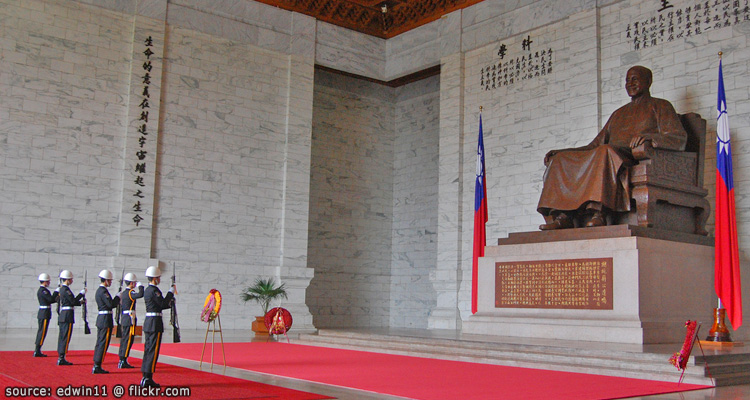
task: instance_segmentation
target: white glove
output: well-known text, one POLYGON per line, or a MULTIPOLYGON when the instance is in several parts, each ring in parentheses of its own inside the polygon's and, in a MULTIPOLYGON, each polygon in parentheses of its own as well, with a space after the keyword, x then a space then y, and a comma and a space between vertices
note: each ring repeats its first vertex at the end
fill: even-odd
POLYGON ((60 289, 58 286, 54 291, 54 292, 58 292, 59 294, 60 289))
POLYGON ((83 289, 79 292, 81 295, 85 295, 87 291, 87 289, 85 288, 83 289))
POLYGON ((137 287, 142 287, 144 286, 139 280, 136 284, 137 287))
POLYGON ((176 294, 176 288, 174 285, 170 287, 169 292, 174 293, 172 294, 176 294))

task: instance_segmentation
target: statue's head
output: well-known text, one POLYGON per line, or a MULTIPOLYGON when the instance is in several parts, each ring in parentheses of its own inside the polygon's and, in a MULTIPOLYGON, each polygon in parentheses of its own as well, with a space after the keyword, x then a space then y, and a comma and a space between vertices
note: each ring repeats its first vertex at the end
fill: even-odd
POLYGON ((652 82, 652 73, 650 69, 642 66, 634 66, 629 69, 626 76, 626 82, 625 87, 628 94, 631 98, 636 98, 648 93, 652 82))

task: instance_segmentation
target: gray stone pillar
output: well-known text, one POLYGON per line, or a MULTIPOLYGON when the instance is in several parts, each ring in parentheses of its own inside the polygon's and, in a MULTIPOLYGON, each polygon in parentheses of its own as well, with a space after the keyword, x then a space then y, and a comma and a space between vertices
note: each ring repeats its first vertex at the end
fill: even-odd
POLYGON ((281 226, 279 278, 286 286, 289 298, 281 305, 289 310, 293 317, 295 331, 313 331, 312 316, 305 302, 306 292, 314 273, 313 269, 307 267, 308 230, 310 186, 314 65, 315 19, 294 12, 291 44, 292 54, 289 58, 289 74, 287 98, 286 153, 284 164, 284 185, 281 226))
POLYGON ((151 259, 154 228, 153 217, 158 204, 155 200, 158 196, 156 182, 158 137, 160 126, 160 105, 166 33, 165 19, 167 2, 163 2, 151 2, 149 9, 137 10, 134 18, 131 57, 127 123, 125 130, 125 148, 123 158, 122 201, 119 223, 119 238, 117 252, 112 265, 116 276, 120 276, 123 266, 127 272, 134 272, 145 283, 144 272, 149 265, 158 265, 158 261, 151 259), (158 19, 140 15, 147 12, 158 19))
POLYGON ((428 328, 433 329, 460 329, 460 316, 458 308, 458 296, 461 273, 460 269, 462 248, 461 236, 462 222, 462 178, 463 110, 464 55, 459 53, 444 57, 441 61, 440 90, 439 188, 438 192, 439 204, 437 269, 430 273, 430 278, 437 296, 437 303, 428 320, 428 328))

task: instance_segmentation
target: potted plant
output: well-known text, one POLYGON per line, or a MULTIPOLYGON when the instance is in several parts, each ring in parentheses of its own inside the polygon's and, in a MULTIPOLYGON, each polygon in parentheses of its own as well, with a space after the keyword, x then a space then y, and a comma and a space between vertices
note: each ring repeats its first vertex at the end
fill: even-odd
POLYGON ((268 331, 265 325, 264 316, 268 313, 270 302, 278 298, 288 298, 284 283, 277 285, 273 278, 257 278, 253 285, 244 289, 241 295, 242 301, 256 301, 261 305, 263 312, 263 316, 256 316, 256 320, 252 324, 252 330, 257 333, 267 333, 268 331))

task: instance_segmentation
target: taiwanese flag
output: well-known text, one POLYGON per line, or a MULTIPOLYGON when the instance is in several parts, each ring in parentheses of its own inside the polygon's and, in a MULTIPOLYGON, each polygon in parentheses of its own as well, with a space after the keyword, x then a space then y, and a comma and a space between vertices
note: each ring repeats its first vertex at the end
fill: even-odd
POLYGON ((716 187, 715 230, 715 291, 721 303, 726 310, 734 331, 742 325, 742 310, 738 237, 737 233, 735 213, 735 198, 733 188, 733 177, 729 127, 726 106, 726 99, 723 80, 722 65, 720 60, 719 73, 717 132, 717 164, 716 187))
POLYGON ((485 163, 481 114, 480 112, 476 168, 475 198, 474 213, 474 226, 473 247, 472 270, 472 289, 471 308, 472 314, 477 313, 478 279, 478 258, 484 256, 486 241, 486 234, 485 225, 488 219, 485 168, 485 163))

